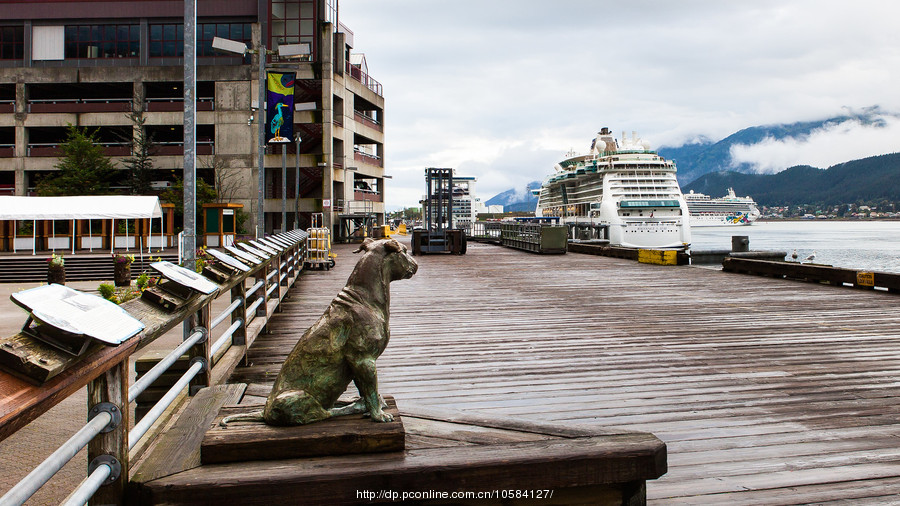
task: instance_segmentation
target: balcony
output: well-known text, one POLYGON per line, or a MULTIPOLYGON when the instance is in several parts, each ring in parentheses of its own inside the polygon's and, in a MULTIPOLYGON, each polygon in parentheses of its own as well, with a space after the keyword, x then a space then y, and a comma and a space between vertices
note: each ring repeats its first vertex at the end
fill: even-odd
POLYGON ((375 191, 370 190, 366 190, 354 189, 354 199, 357 201, 380 202, 383 202, 383 198, 381 194, 375 191))
POLYGON ((383 162, 381 157, 361 151, 355 149, 354 154, 354 159, 359 162, 380 167, 383 167, 383 162))
POLYGON ((367 74, 360 68, 352 64, 348 61, 346 64, 346 72, 353 78, 368 88, 379 96, 382 96, 382 85, 367 74))
POLYGON ((354 111, 354 116, 356 121, 360 123, 368 126, 380 132, 383 132, 383 127, 381 123, 373 118, 359 111, 354 111))
POLYGON ((14 145, 10 144, 0 144, 0 158, 11 158, 15 156, 15 150, 14 145))
POLYGON ((0 100, 0 113, 15 113, 15 100, 0 100))
POLYGON ((128 98, 96 99, 76 98, 71 99, 33 99, 28 101, 28 109, 29 113, 78 113, 101 112, 132 112, 132 100, 128 98))

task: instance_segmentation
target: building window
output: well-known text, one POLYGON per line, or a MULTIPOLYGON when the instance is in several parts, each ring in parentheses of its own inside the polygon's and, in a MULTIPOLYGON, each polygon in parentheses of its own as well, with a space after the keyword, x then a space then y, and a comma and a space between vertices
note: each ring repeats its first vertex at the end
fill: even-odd
MULTIPOLYGON (((214 37, 221 37, 246 43, 248 46, 252 46, 252 29, 250 23, 202 23, 198 25, 197 44, 197 56, 234 56, 213 50, 212 41, 214 37)), ((183 57, 184 35, 182 24, 150 24, 149 51, 150 57, 183 57)))
POLYGON ((163 56, 175 57, 183 55, 183 46, 184 40, 182 24, 157 24, 150 25, 149 48, 149 57, 165 57, 163 56))
POLYGON ((21 26, 4 26, 0 28, 0 60, 23 59, 24 53, 24 28, 21 26))
POLYGON ((139 25, 119 24, 120 25, 112 24, 108 25, 69 25, 65 27, 65 58, 137 58, 139 54, 140 32, 139 25))
POLYGON ((315 0, 272 0, 270 24, 271 36, 270 47, 274 48, 281 44, 309 43, 310 47, 314 47, 316 24, 315 0))

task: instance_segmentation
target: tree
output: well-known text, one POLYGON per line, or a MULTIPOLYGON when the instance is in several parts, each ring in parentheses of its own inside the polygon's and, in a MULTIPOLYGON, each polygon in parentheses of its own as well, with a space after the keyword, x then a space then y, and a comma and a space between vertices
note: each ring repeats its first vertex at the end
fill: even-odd
POLYGON ((213 170, 216 197, 215 201, 220 203, 231 202, 235 199, 239 191, 243 189, 244 183, 239 170, 229 169, 225 167, 221 159, 214 156, 210 156, 201 160, 202 165, 206 168, 213 170))
POLYGON ((151 193, 151 182, 154 169, 153 163, 151 158, 155 151, 155 147, 152 134, 148 133, 145 127, 146 120, 141 113, 135 112, 128 115, 133 125, 133 136, 124 140, 131 142, 133 155, 121 161, 128 172, 127 180, 133 195, 146 195, 151 193))
MULTIPOLYGON (((215 189, 203 180, 198 178, 196 181, 196 202, 197 208, 195 212, 195 225, 198 230, 202 230, 202 204, 216 202, 216 193, 215 189)), ((173 185, 159 196, 162 201, 174 204, 174 213, 175 217, 183 222, 184 208, 184 186, 183 179, 177 178, 173 185)))
POLYGON ((69 124, 67 128, 67 137, 65 142, 59 145, 64 155, 56 166, 57 172, 46 176, 39 181, 36 188, 38 195, 45 196, 78 195, 102 195, 110 193, 110 181, 115 173, 115 168, 109 158, 105 155, 101 146, 97 144, 97 130, 91 131, 69 124))

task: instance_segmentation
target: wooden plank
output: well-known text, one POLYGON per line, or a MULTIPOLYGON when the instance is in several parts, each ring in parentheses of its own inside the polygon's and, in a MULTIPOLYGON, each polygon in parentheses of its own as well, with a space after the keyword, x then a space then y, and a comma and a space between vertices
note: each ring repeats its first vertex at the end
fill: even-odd
MULTIPOLYGON (((747 503, 768 504, 780 494, 787 503, 795 489, 840 488, 842 476, 827 463, 889 457, 898 423, 900 356, 895 337, 900 334, 900 313, 884 310, 897 302, 892 294, 729 274, 705 268, 671 267, 665 270, 615 258, 581 255, 547 258, 498 247, 471 243, 464 259, 434 255, 418 257, 419 271, 413 278, 392 284, 391 342, 379 361, 379 388, 398 397, 408 418, 413 408, 434 409, 434 419, 446 414, 449 407, 458 415, 532 423, 616 425, 616 431, 650 431, 668 444, 672 465, 665 478, 647 484, 649 501, 716 503, 721 494, 737 494, 747 503), (757 470, 749 478, 763 483, 768 475, 778 487, 779 446, 787 448, 781 462, 788 465, 813 457, 825 477, 822 483, 726 492, 715 488, 720 463, 738 472, 742 463, 757 470), (692 488, 677 485, 689 476, 692 488)), ((339 262, 333 271, 313 273, 292 292, 292 299, 250 351, 251 366, 237 369, 236 377, 251 379, 263 392, 299 334, 315 321, 343 285, 353 262, 339 262)), ((900 484, 885 475, 864 473, 846 477, 872 490, 873 497, 900 492, 900 484)), ((442 425, 432 436, 415 435, 420 444, 447 445, 467 438, 442 425)), ((469 437, 489 441, 491 436, 474 431, 469 437)), ((338 244, 337 251, 342 259, 349 250, 338 244)))
POLYGON ((142 485, 141 504, 179 504, 227 502, 239 497, 242 504, 267 504, 289 497, 301 497, 309 504, 350 504, 362 501, 356 491, 372 490, 421 491, 435 490, 446 491, 462 490, 479 491, 511 488, 554 489, 630 482, 658 477, 665 472, 665 447, 654 437, 644 434, 545 440, 501 445, 473 445, 460 452, 457 448, 433 448, 394 453, 355 455, 338 457, 284 461, 261 461, 237 466, 233 464, 204 466, 142 485))
POLYGON ((228 462, 244 462, 254 460, 272 460, 305 457, 384 452, 401 452, 405 447, 403 423, 395 401, 391 396, 384 396, 388 406, 384 411, 394 416, 393 422, 375 423, 370 418, 360 415, 350 415, 332 418, 307 425, 284 427, 269 426, 263 422, 232 422, 223 428, 219 423, 225 416, 262 410, 263 405, 232 407, 222 408, 203 438, 201 446, 201 460, 204 465, 228 462))
POLYGON ((238 402, 243 394, 246 384, 226 384, 201 389, 191 400, 188 406, 169 430, 165 431, 145 454, 147 458, 137 465, 131 479, 132 482, 141 483, 177 473, 199 466, 201 462, 199 445, 208 427, 222 406, 238 402))

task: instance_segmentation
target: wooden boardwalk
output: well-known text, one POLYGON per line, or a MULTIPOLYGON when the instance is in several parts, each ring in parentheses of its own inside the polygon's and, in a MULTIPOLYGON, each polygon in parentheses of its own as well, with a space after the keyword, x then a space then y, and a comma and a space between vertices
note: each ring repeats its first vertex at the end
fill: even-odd
MULTIPOLYGON (((436 255, 417 257, 420 266, 416 277, 392 284, 391 343, 378 363, 380 391, 395 397, 399 406, 434 407, 542 422, 581 423, 651 432, 667 443, 669 472, 646 486, 650 504, 793 504, 828 501, 877 504, 900 501, 900 318, 898 295, 733 274, 703 268, 642 265, 632 261, 585 255, 541 256, 490 245, 470 244, 466 256, 436 255)), ((305 272, 271 326, 271 334, 260 336, 250 353, 250 366, 238 369, 231 380, 250 382, 244 402, 261 403, 282 361, 301 333, 318 317, 344 283, 355 262, 350 246, 339 246, 336 270, 305 272)))

